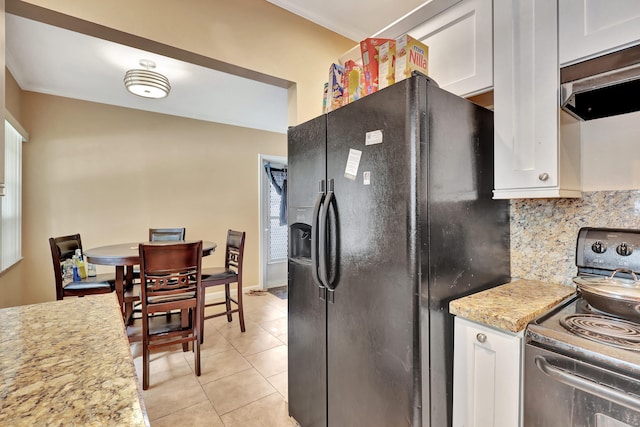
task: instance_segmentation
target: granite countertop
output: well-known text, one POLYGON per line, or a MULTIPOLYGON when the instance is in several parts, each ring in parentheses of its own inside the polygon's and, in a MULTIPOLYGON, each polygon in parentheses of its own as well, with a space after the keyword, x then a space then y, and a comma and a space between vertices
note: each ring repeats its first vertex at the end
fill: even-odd
POLYGON ((0 309, 0 324, 2 328, 0 339, 0 425, 25 426, 148 426, 149 424, 116 296, 112 293, 10 308, 0 309))
POLYGON ((452 301, 449 305, 450 313, 480 323, 511 332, 521 332, 530 321, 549 310, 567 297, 576 292, 573 286, 553 284, 532 280, 515 280, 515 281, 452 301))

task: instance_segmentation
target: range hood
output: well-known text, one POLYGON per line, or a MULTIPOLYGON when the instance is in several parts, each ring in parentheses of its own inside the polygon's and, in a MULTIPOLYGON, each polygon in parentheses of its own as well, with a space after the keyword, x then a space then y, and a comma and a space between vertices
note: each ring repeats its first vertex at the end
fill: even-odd
POLYGON ((566 67, 561 69, 561 108, 580 120, 590 120, 638 111, 640 111, 640 45, 616 52, 566 67))

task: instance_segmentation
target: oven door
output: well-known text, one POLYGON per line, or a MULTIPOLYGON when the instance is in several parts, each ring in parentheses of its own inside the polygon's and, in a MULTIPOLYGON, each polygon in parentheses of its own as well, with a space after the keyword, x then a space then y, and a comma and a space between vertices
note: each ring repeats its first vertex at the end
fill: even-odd
POLYGON ((621 427, 640 426, 640 380, 629 375, 600 367, 538 347, 533 343, 527 343, 525 350, 524 408, 524 426, 547 427, 564 426, 609 427, 621 427))

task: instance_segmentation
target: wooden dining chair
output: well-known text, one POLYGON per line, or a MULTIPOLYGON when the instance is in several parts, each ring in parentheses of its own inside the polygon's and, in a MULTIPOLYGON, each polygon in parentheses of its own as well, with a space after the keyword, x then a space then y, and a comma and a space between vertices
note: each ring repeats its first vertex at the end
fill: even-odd
POLYGON ((185 241, 186 228, 149 228, 149 241, 185 241))
MULTIPOLYGON (((200 298, 201 296, 200 315, 200 320, 204 329, 204 320, 222 316, 226 316, 228 322, 232 322, 232 313, 238 313, 241 331, 245 333, 245 328, 242 299, 242 280, 243 258, 245 243, 245 232, 231 230, 228 230, 225 254, 225 263, 224 267, 207 268, 203 269, 202 276, 200 298), (221 285, 225 285, 225 294, 224 301, 215 302, 207 304, 205 300, 206 294, 206 288, 221 285), (223 304, 226 310, 205 316, 205 309, 208 307, 218 306, 223 304), (230 290, 230 285, 237 282, 237 296, 235 299, 231 297, 230 290), (235 304, 235 308, 230 304, 235 304)), ((201 342, 203 342, 204 334, 202 330, 201 335, 201 342)))
MULTIPOLYGON (((149 228, 148 241, 185 241, 186 227, 180 228, 149 228)), ((127 281, 132 282, 140 278, 140 271, 139 267, 133 267, 132 269, 128 268, 127 271, 127 281)))
MULTIPOLYGON (((135 284, 125 291, 125 302, 131 310, 131 322, 137 319, 140 313, 140 298, 139 300, 140 291, 137 284, 140 279, 140 266, 129 266, 126 273, 127 277, 127 283, 135 284)), ((155 241, 185 241, 186 228, 184 226, 180 228, 149 228, 149 232, 148 239, 150 242, 155 241)), ((170 317, 171 313, 169 311, 166 315, 170 317)))
POLYGON ((158 348, 182 343, 184 352, 188 350, 189 342, 193 343, 196 376, 201 375, 200 353, 200 321, 199 316, 202 250, 202 241, 196 242, 179 242, 173 243, 161 242, 140 243, 139 248, 141 267, 142 337, 143 349, 143 389, 147 390, 149 386, 149 368, 151 351, 158 348), (180 316, 152 316, 158 313, 168 313, 176 310, 180 316))
POLYGON ((115 274, 101 274, 94 277, 87 277, 78 281, 73 280, 67 283, 64 283, 62 271, 62 266, 65 261, 71 259, 75 253, 76 249, 83 250, 80 234, 74 234, 65 236, 49 238, 51 252, 54 271, 56 290, 56 299, 61 300, 65 297, 72 296, 81 297, 87 295, 109 293, 115 290, 115 274))

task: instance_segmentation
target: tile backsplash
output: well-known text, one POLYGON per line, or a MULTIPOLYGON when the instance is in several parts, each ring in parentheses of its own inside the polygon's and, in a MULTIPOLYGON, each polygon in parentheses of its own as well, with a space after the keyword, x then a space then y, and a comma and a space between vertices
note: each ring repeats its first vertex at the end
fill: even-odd
POLYGON ((576 235, 581 227, 633 228, 640 229, 640 190, 630 191, 606 191, 584 192, 582 199, 520 199, 511 201, 510 209, 511 219, 511 273, 513 278, 533 279, 553 283, 572 285, 572 278, 576 275, 575 258, 576 235))

